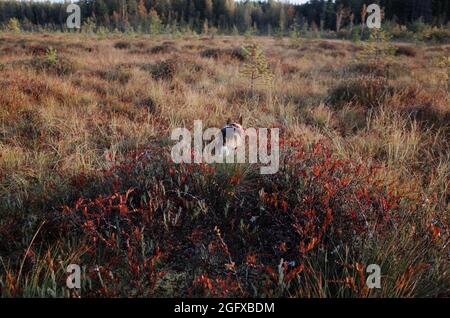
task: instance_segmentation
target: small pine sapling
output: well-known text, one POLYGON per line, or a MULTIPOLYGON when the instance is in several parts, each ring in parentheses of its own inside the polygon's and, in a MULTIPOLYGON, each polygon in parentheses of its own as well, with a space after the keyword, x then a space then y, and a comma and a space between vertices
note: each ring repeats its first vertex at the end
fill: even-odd
POLYGON ((267 84, 272 80, 273 74, 270 69, 266 58, 261 48, 256 44, 251 44, 242 47, 245 59, 245 62, 240 72, 242 76, 243 76, 249 80, 251 96, 254 97, 254 88, 257 81, 261 81, 265 84, 267 84))
POLYGON ((377 69, 377 66, 384 65, 388 67, 395 57, 396 48, 392 45, 391 40, 391 36, 387 34, 384 30, 375 28, 371 30, 369 40, 364 44, 363 49, 356 57, 356 62, 360 63, 364 63, 368 65, 372 69, 377 69))
POLYGON ((46 60, 49 65, 55 65, 58 63, 58 59, 57 50, 51 47, 50 47, 46 49, 46 55, 45 53, 46 60))

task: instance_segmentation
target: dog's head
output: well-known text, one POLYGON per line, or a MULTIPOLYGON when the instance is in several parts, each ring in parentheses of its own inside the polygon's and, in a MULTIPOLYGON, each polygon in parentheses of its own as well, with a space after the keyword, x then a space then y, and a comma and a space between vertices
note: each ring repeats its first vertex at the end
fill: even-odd
POLYGON ((245 131, 242 124, 242 115, 237 122, 233 122, 228 118, 227 123, 221 130, 222 138, 222 143, 221 147, 223 153, 228 154, 230 150, 236 150, 244 141, 245 135, 245 131))

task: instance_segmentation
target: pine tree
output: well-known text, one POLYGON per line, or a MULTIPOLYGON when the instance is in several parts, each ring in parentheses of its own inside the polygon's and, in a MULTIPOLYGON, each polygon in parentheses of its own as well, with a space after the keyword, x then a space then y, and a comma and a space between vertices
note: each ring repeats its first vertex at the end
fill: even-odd
POLYGON ((391 38, 383 29, 373 28, 371 32, 370 36, 367 42, 365 43, 363 51, 359 54, 357 58, 359 61, 367 63, 370 66, 380 65, 382 63, 387 63, 391 59, 392 59, 395 53, 395 47, 391 43, 391 38))
POLYGON ((150 34, 156 35, 154 34, 159 34, 162 32, 162 28, 163 26, 161 20, 158 15, 156 11, 152 9, 149 14, 150 18, 150 34))
POLYGON ((144 0, 140 0, 138 5, 137 12, 138 12, 139 22, 141 30, 147 30, 148 28, 147 17, 148 19, 148 13, 144 0))
POLYGON ((251 96, 253 97, 254 93, 254 87, 257 81, 260 80, 266 84, 272 79, 273 75, 270 69, 266 58, 262 50, 259 45, 255 44, 250 44, 242 47, 245 58, 245 62, 240 72, 241 74, 249 80, 251 96))
POLYGON ((8 22, 7 26, 6 26, 9 31, 17 33, 20 32, 20 23, 18 19, 16 18, 11 18, 8 22))
POLYGON ((95 18, 91 17, 88 17, 84 22, 82 26, 82 31, 87 34, 93 34, 96 28, 96 23, 95 18))
POLYGON ((57 50, 51 47, 50 47, 46 49, 46 55, 45 53, 46 62, 50 65, 56 65, 58 62, 58 57, 57 50))

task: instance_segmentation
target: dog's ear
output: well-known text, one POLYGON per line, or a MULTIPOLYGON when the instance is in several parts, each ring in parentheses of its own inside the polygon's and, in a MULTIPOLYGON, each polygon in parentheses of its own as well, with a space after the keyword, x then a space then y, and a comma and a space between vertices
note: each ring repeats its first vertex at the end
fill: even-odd
POLYGON ((242 114, 239 118, 238 124, 239 123, 242 127, 243 123, 243 119, 242 114))
POLYGON ((229 125, 231 124, 231 120, 232 119, 228 118, 226 124, 229 125))

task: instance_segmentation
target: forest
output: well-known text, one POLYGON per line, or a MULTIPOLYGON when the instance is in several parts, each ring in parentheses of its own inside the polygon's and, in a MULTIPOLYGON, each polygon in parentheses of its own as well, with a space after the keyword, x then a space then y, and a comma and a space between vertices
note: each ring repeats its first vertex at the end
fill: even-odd
MULTIPOLYGON (((435 26, 444 26, 449 23, 450 5, 449 0, 383 0, 379 1, 355 0, 312 0, 305 4, 297 5, 270 0, 266 1, 201 0, 83 0, 75 2, 81 6, 83 28, 107 31, 153 33, 183 31, 229 34, 246 33, 259 34, 286 33, 293 30, 340 31, 342 27, 353 30, 353 25, 357 28, 367 15, 366 6, 374 2, 382 7, 385 20, 399 26, 408 26, 414 33, 418 21, 435 26)), ((43 29, 65 30, 67 3, 62 3, 0 0, 0 25, 6 26, 12 20, 20 24, 20 28, 25 31, 37 31, 43 29)))

